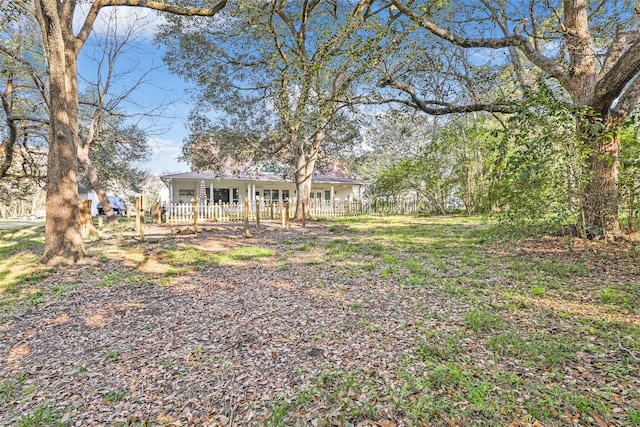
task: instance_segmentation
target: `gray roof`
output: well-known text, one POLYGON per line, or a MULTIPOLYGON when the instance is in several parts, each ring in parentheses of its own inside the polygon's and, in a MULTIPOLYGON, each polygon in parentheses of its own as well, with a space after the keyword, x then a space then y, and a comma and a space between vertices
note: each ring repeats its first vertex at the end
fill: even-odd
MULTIPOLYGON (((263 172, 254 174, 246 174, 246 173, 234 175, 234 174, 219 175, 212 171, 203 171, 197 172, 193 171, 184 173, 161 175, 160 179, 185 179, 206 180, 219 179, 245 181, 280 182, 293 182, 289 179, 285 179, 280 175, 272 173, 267 173, 263 172)), ((362 182, 340 174, 325 175, 321 174, 314 174, 312 180, 314 183, 337 184, 346 184, 359 185, 363 184, 362 182)))

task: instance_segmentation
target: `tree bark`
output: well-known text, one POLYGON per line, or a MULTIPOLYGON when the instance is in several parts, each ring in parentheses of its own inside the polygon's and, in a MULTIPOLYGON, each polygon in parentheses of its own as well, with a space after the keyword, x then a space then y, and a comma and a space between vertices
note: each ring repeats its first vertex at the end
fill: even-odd
POLYGON ((312 179, 316 161, 315 156, 310 158, 301 150, 295 154, 297 155, 296 163, 295 180, 297 196, 296 201, 296 208, 294 218, 297 221, 302 221, 303 215, 305 219, 311 219, 310 210, 310 198, 312 179))
POLYGON ((592 150, 588 156, 585 168, 586 181, 583 192, 582 201, 585 225, 594 235, 602 235, 606 240, 611 240, 622 233, 619 226, 618 205, 619 201, 618 188, 618 169, 619 163, 618 158, 620 146, 619 136, 614 132, 612 136, 602 137, 592 137, 586 142, 592 150))
POLYGON ((78 185, 76 167, 76 148, 72 119, 69 114, 69 107, 70 90, 67 86, 68 65, 65 53, 65 42, 60 20, 57 13, 57 0, 36 0, 35 5, 41 28, 49 70, 50 90, 50 105, 49 150, 46 185, 46 200, 47 212, 45 226, 45 243, 43 259, 47 263, 68 262, 75 262, 86 254, 81 233, 78 204, 78 185))

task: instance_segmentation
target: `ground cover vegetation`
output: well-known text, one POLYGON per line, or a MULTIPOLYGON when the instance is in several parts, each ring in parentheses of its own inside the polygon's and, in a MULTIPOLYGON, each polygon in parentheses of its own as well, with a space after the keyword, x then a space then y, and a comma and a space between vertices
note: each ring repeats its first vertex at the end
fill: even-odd
POLYGON ((637 279, 639 246, 632 241, 605 244, 567 236, 548 236, 512 241, 513 231, 479 217, 361 217, 313 223, 287 230, 267 222, 247 240, 236 224, 207 224, 198 235, 173 234, 170 227, 149 228, 144 244, 122 226, 113 229, 100 240, 86 243, 89 256, 76 265, 52 269, 37 263, 43 249, 42 227, 1 230, 0 239, 0 424, 25 426, 46 425, 378 425, 567 425, 640 426, 640 291, 637 279))
MULTIPOLYGON (((454 205, 467 211, 499 210, 519 219, 562 218, 579 226, 583 235, 611 239, 621 237, 620 219, 629 219, 628 228, 636 228, 636 107, 640 98, 638 12, 631 2, 542 1, 414 2, 362 0, 349 3, 328 0, 297 3, 275 0, 266 3, 249 0, 209 2, 92 1, 81 11, 76 0, 63 1, 62 7, 50 0, 0 1, 2 81, 2 132, 0 176, 26 176, 46 182, 48 206, 45 259, 51 262, 75 262, 84 255, 77 205, 77 161, 84 165, 89 180, 95 183, 87 154, 91 143, 91 126, 82 128, 77 65, 101 10, 114 6, 141 7, 182 17, 168 20, 157 40, 168 45, 167 63, 176 73, 193 83, 198 102, 184 154, 195 163, 221 155, 227 141, 232 145, 230 152, 242 157, 266 157, 286 167, 298 186, 296 218, 300 217, 316 164, 335 154, 351 158, 353 145, 374 149, 380 141, 364 141, 363 136, 378 118, 399 109, 405 114, 452 117, 448 133, 420 152, 423 158, 397 165, 416 172, 437 161, 443 161, 411 185, 436 212, 448 209, 444 200, 456 196, 454 205), (472 139, 483 134, 459 125, 473 113, 480 113, 502 140, 497 146, 480 146, 472 139), (458 175, 458 187, 451 187, 450 174, 458 175), (46 164, 46 176, 33 170, 46 164), (549 198, 548 211, 539 212, 549 198)), ((104 99, 106 82, 102 79, 90 99, 104 109, 104 99)))

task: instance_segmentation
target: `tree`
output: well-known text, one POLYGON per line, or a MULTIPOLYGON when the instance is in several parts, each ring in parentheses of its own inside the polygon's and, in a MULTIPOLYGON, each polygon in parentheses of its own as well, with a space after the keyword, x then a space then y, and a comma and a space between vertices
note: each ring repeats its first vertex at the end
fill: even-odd
POLYGON ((199 113, 193 122, 191 142, 210 149, 210 163, 222 163, 230 153, 236 156, 250 150, 254 158, 279 156, 290 161, 297 190, 296 218, 309 217, 309 198, 312 177, 323 146, 330 140, 342 146, 354 138, 341 138, 338 129, 349 120, 348 107, 359 102, 358 94, 371 67, 380 62, 386 53, 387 37, 386 29, 396 16, 385 13, 387 7, 374 8, 372 0, 353 2, 318 0, 300 2, 247 0, 238 2, 237 7, 226 11, 224 26, 206 26, 201 23, 175 19, 163 32, 160 39, 169 45, 166 60, 173 71, 198 84, 201 90, 199 113), (229 141, 219 137, 213 141, 208 137, 223 135, 230 128, 234 135, 246 134, 243 143, 237 137, 229 141), (215 125, 202 111, 216 110, 215 125))
MULTIPOLYGON (((430 35, 462 49, 482 53, 491 50, 503 50, 508 53, 514 78, 525 88, 535 89, 538 80, 532 70, 538 70, 544 78, 554 79, 559 97, 567 96, 577 111, 588 111, 588 120, 577 120, 576 136, 589 150, 585 167, 586 178, 582 193, 582 209, 586 224, 599 229, 609 238, 619 233, 618 208, 619 199, 617 182, 620 142, 617 131, 629 117, 640 99, 640 41, 636 13, 623 2, 597 2, 589 3, 585 0, 566 0, 561 3, 531 0, 517 4, 503 0, 484 0, 447 4, 447 12, 428 1, 404 2, 400 0, 390 0, 391 4, 430 35)), ((443 114, 460 110, 461 106, 440 105, 434 109, 417 96, 415 90, 401 81, 391 81, 386 84, 408 94, 412 104, 428 112, 443 114)), ((482 106, 481 109, 503 108, 505 102, 482 106)))
POLYGON ((21 12, 31 15, 38 22, 48 68, 49 86, 49 139, 47 172, 46 197, 47 214, 45 230, 45 243, 43 259, 48 262, 75 262, 86 254, 81 234, 77 198, 78 187, 76 167, 79 139, 77 61, 79 53, 91 32, 96 19, 101 9, 111 6, 123 6, 142 7, 175 14, 188 15, 213 16, 226 5, 226 0, 222 0, 208 8, 195 5, 183 7, 172 3, 149 0, 91 0, 87 14, 76 33, 73 28, 77 12, 78 0, 17 0, 11 4, 19 7, 21 12))
POLYGON ((131 184, 130 188, 140 187, 147 174, 134 166, 134 162, 146 159, 150 153, 145 133, 135 125, 126 126, 117 108, 142 85, 147 72, 127 84, 125 89, 118 94, 113 87, 116 83, 129 77, 130 69, 117 71, 117 62, 123 52, 136 43, 137 33, 144 26, 138 17, 124 29, 120 28, 117 12, 113 9, 105 20, 106 34, 96 37, 92 59, 96 70, 96 75, 85 79, 89 87, 83 95, 80 106, 81 114, 81 123, 78 150, 78 160, 84 172, 84 177, 95 191, 102 206, 109 225, 116 225, 118 221, 103 185, 105 176, 108 182, 116 176, 121 183, 127 182, 131 184))
POLYGON ((388 199, 401 200, 409 196, 417 197, 422 209, 443 214, 464 208, 467 213, 487 213, 492 205, 492 196, 496 187, 495 172, 496 156, 498 136, 494 136, 497 124, 481 113, 472 118, 466 116, 454 117, 441 124, 426 126, 413 122, 406 116, 402 116, 404 121, 399 133, 390 138, 394 147, 384 149, 381 153, 387 159, 393 159, 392 163, 388 164, 375 174, 375 179, 370 187, 371 194, 374 198, 380 196, 388 199), (414 151, 403 149, 400 156, 394 156, 393 151, 408 144, 413 145, 414 151))
POLYGON ((43 58, 38 53, 41 45, 34 35, 33 22, 15 15, 11 10, 5 11, 0 10, 0 21, 6 32, 5 37, 0 45, 0 78, 3 85, 0 94, 1 107, 0 116, 4 125, 0 131, 1 138, 0 147, 0 179, 29 179, 42 180, 45 175, 43 160, 46 165, 46 149, 47 145, 46 128, 48 124, 46 102, 48 98, 46 72, 43 58))

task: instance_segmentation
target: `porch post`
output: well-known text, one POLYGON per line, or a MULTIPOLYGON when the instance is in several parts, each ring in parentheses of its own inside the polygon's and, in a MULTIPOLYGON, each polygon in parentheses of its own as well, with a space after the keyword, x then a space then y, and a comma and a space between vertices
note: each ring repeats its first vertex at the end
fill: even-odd
POLYGON ((214 199, 214 190, 213 183, 214 182, 210 183, 210 204, 214 204, 215 200, 214 199))

